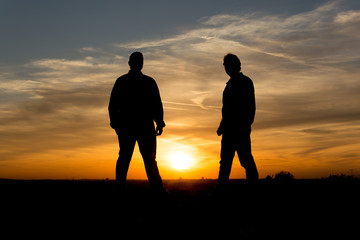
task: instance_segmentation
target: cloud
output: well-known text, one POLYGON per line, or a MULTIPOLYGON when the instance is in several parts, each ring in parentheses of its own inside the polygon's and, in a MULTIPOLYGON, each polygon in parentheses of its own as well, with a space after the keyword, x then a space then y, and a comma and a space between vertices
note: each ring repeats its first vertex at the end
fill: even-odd
POLYGON ((107 103, 112 86, 117 76, 116 71, 119 66, 114 58, 110 63, 106 58, 87 57, 79 60, 53 59, 46 59, 36 60, 24 65, 23 68, 32 70, 27 73, 26 77, 33 80, 20 80, 16 74, 8 75, 6 80, 1 81, 0 87, 6 92, 10 91, 13 95, 12 99, 7 98, 6 102, 0 109, 0 138, 5 140, 0 142, 0 148, 4 150, 0 152, 0 160, 19 159, 31 153, 42 153, 57 150, 75 149, 101 145, 109 143, 108 138, 110 131, 106 109, 107 103), (98 138, 103 136, 103 140, 99 143, 98 138))
POLYGON ((345 24, 348 23, 359 23, 360 21, 360 11, 356 11, 350 10, 352 11, 346 11, 338 13, 335 19, 335 23, 345 24))
POLYGON ((127 61, 129 52, 139 50, 144 53, 145 61, 143 72, 155 78, 159 86, 165 109, 166 133, 169 138, 213 154, 219 149, 219 140, 214 133, 221 118, 222 93, 228 78, 222 66, 222 57, 230 51, 240 57, 244 73, 253 79, 256 93, 257 111, 254 128, 255 146, 260 146, 267 158, 285 159, 289 162, 319 153, 333 160, 334 156, 354 159, 358 154, 346 147, 357 139, 351 128, 357 126, 360 115, 360 102, 358 96, 360 89, 359 76, 360 50, 359 11, 344 9, 339 1, 332 1, 311 11, 293 15, 269 15, 258 13, 244 15, 222 14, 201 19, 196 27, 173 36, 115 44, 110 52, 97 47, 88 46, 78 49, 79 59, 65 59, 51 58, 34 60, 20 67, 2 67, 0 89, 2 102, 0 110, 0 138, 8 140, 0 142, 0 160, 19 158, 25 154, 63 149, 74 149, 112 143, 117 144, 108 125, 107 105, 110 92, 115 79, 128 70, 127 61))
POLYGON ((355 54, 350 54, 346 51, 355 50, 358 54, 358 49, 356 45, 359 39, 359 35, 355 32, 349 36, 344 31, 344 23, 349 28, 357 27, 358 11, 339 11, 340 5, 339 1, 332 1, 311 11, 294 15, 288 16, 249 14, 242 16, 232 15, 226 14, 213 16, 202 20, 203 27, 191 30, 182 34, 163 39, 117 44, 116 46, 122 48, 135 48, 142 49, 163 47, 169 51, 180 51, 193 56, 192 52, 200 52, 208 50, 222 52, 224 48, 231 49, 237 48, 244 52, 242 55, 253 54, 257 52, 279 58, 283 58, 288 61, 310 67, 313 67, 318 64, 326 64, 338 62, 338 57, 342 57, 341 61, 353 61, 355 54))

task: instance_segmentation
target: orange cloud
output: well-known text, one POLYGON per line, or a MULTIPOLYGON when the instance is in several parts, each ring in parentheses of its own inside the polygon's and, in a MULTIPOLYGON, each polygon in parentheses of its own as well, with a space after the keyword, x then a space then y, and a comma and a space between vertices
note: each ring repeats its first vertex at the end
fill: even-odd
MULTIPOLYGON (((166 126, 163 136, 158 139, 158 164, 163 178, 216 178, 219 165, 220 138, 215 133, 221 117, 221 102, 222 92, 228 79, 222 65, 222 57, 229 52, 237 54, 241 59, 244 73, 254 80, 257 103, 257 112, 253 129, 253 151, 261 177, 283 170, 291 171, 297 177, 319 177, 360 168, 359 137, 360 102, 358 96, 360 90, 358 62, 360 54, 357 11, 342 11, 336 2, 330 2, 311 11, 289 16, 252 14, 246 15, 224 14, 202 19, 198 26, 175 36, 165 38, 115 44, 112 52, 89 46, 79 49, 79 53, 88 55, 77 59, 38 59, 21 66, 1 66, 0 100, 0 177, 33 178, 114 178, 114 170, 118 146, 115 134, 110 128, 106 109, 111 89, 116 78, 128 70, 127 61, 128 53, 139 48, 145 55, 144 73, 157 79, 164 105, 166 126), (185 170, 175 170, 171 164, 171 156, 179 151, 187 151, 193 160, 192 166, 185 170)), ((129 178, 146 178, 140 155, 136 153, 130 167, 129 178)), ((244 177, 244 172, 236 159, 231 177, 244 177)))

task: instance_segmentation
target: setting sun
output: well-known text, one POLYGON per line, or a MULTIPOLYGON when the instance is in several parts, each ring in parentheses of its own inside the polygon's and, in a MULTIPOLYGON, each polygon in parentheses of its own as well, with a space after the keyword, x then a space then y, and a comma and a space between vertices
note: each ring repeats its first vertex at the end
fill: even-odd
POLYGON ((193 160, 191 156, 185 153, 181 153, 177 152, 178 153, 173 153, 171 156, 171 164, 174 169, 181 170, 187 169, 191 167, 193 160))

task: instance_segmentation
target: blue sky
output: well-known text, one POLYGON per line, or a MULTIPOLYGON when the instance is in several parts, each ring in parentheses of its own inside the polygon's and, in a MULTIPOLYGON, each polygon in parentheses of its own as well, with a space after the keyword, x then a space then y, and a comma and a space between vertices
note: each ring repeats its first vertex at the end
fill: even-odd
MULTIPOLYGON (((183 177, 194 178, 207 177, 216 178, 218 168, 220 141, 215 132, 221 117, 221 95, 228 78, 222 66, 222 57, 230 51, 241 58, 244 73, 253 79, 256 91, 257 112, 253 130, 253 150, 261 177, 283 170, 291 171, 297 177, 318 177, 360 169, 360 101, 358 95, 360 91, 360 28, 360 3, 355 1, 127 1, 0 1, 0 177, 25 178, 113 178, 113 170, 118 148, 116 136, 109 126, 107 107, 110 92, 116 78, 128 71, 127 60, 132 51, 143 51, 145 58, 144 73, 156 78, 164 104, 166 128, 159 141, 158 164, 166 179, 172 176, 169 156, 175 151, 186 152, 194 158, 193 168, 181 173, 183 177)), ((136 154, 130 178, 146 178, 140 157, 136 154)), ((232 177, 244 177, 244 172, 235 160, 232 177)))
POLYGON ((227 0, 219 1, 155 1, 96 1, 92 0, 82 1, 77 0, 73 1, 19 0, 2 0, 0 9, 1 31, 1 53, 0 60, 1 64, 12 63, 23 63, 31 59, 58 57, 76 57, 73 50, 86 46, 95 46, 107 49, 113 43, 135 41, 141 39, 161 38, 184 31, 199 24, 199 20, 204 17, 209 17, 214 15, 228 13, 244 14, 257 12, 265 14, 274 14, 289 15, 309 10, 322 4, 327 1, 288 1, 284 0, 266 1, 231 1, 227 0))

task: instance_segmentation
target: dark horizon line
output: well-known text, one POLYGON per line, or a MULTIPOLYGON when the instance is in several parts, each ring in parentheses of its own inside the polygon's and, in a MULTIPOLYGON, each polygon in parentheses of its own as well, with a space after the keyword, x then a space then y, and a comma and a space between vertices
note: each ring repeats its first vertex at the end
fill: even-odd
MULTIPOLYGON (((101 178, 81 178, 77 179, 75 178, 71 179, 67 178, 59 179, 53 178, 35 179, 18 179, 4 178, 0 178, 0 182, 11 181, 21 181, 26 182, 37 181, 41 182, 42 181, 54 181, 73 182, 71 181, 84 182, 115 182, 115 179, 101 178)), ((334 178, 343 178, 356 179, 360 180, 360 175, 352 175, 338 174, 336 175, 330 175, 326 177, 310 178, 294 178, 293 180, 297 181, 298 180, 324 180, 334 178)), ((165 181, 216 181, 219 179, 215 178, 176 178, 172 179, 162 179, 165 181)), ((148 182, 148 179, 143 178, 145 179, 128 179, 126 180, 130 182, 133 181, 141 181, 148 182)), ((246 179, 244 178, 230 178, 229 181, 246 181, 246 179)), ((275 180, 275 177, 267 178, 270 176, 268 176, 264 178, 259 178, 260 181, 275 180)))

